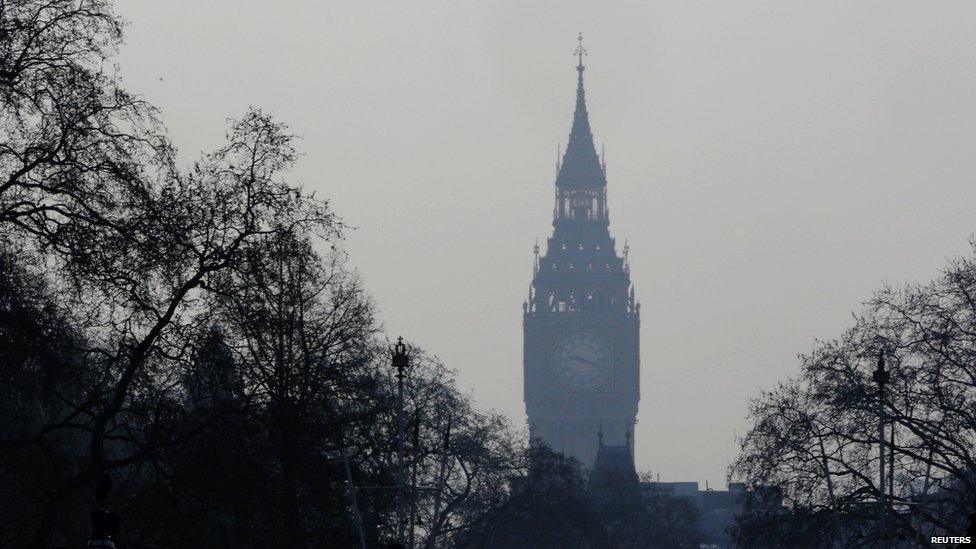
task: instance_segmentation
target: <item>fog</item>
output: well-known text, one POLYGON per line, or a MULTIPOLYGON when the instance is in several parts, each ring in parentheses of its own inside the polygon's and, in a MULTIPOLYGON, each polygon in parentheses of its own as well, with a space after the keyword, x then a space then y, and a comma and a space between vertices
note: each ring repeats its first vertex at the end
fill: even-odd
POLYGON ((488 2, 158 2, 125 0, 118 10, 130 23, 119 69, 126 86, 160 107, 184 162, 222 142, 226 118, 241 115, 250 104, 268 109, 303 137, 295 179, 325 198, 352 229, 343 244, 380 309, 387 331, 420 343, 458 371, 460 384, 484 407, 495 408, 523 426, 521 308, 531 277, 533 242, 550 234, 556 149, 568 137, 574 99, 576 33, 585 33, 587 103, 597 143, 606 143, 611 232, 630 245, 631 276, 642 304, 642 395, 636 439, 637 468, 661 473, 661 480, 694 480, 720 487, 745 422, 749 398, 797 371, 797 354, 842 333, 861 303, 879 286, 931 279, 951 256, 966 252, 974 227, 976 144, 976 6, 970 2, 488 2))

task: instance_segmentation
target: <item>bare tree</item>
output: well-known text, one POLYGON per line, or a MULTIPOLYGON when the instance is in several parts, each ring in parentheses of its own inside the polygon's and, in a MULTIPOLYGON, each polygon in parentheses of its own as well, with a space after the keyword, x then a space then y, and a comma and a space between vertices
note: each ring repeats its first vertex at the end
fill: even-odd
MULTIPOLYGON (((91 485, 104 470, 141 461, 164 439, 166 421, 147 431, 156 441, 132 439, 134 433, 121 418, 145 408, 145 400, 134 407, 132 397, 156 394, 175 383, 177 375, 166 366, 187 351, 187 344, 199 324, 203 297, 209 293, 215 276, 243 260, 243 251, 250 240, 303 226, 333 233, 338 226, 327 209, 276 178, 295 159, 290 137, 284 127, 256 109, 231 126, 227 145, 197 163, 189 173, 168 172, 138 195, 130 196, 125 207, 116 206, 106 211, 119 221, 108 224, 83 222, 69 233, 60 230, 44 236, 41 248, 46 254, 63 301, 81 317, 89 335, 84 354, 101 369, 100 384, 73 405, 72 412, 29 437, 4 442, 8 445, 34 444, 56 431, 83 431, 88 440, 88 465, 54 491, 41 521, 34 544, 43 544, 58 508, 69 494, 91 485), (137 443, 138 449, 122 451, 117 443, 109 453, 107 441, 120 438, 137 443), (86 227, 84 238, 71 235, 86 227)), ((162 399, 153 404, 159 413, 167 400, 162 399)))
POLYGON ((976 462, 976 309, 976 255, 953 260, 941 276, 928 284, 879 290, 841 339, 821 343, 813 352, 802 357, 801 375, 752 401, 750 429, 741 441, 741 452, 729 473, 754 485, 778 485, 790 506, 806 516, 833 517, 817 521, 834 536, 859 536, 881 524, 877 503, 879 465, 890 471, 888 493, 893 532, 922 540, 933 532, 963 532, 976 490, 976 462), (892 375, 883 403, 871 374, 879 354, 886 352, 892 375), (888 420, 885 443, 891 449, 884 465, 877 461, 877 412, 882 405, 888 420))
POLYGON ((268 427, 268 439, 280 473, 276 497, 284 522, 278 542, 291 547, 306 547, 312 524, 327 525, 330 517, 312 515, 315 487, 311 480, 323 465, 322 457, 340 448, 344 424, 368 419, 348 400, 367 400, 373 383, 369 367, 373 354, 372 341, 377 329, 370 302, 353 274, 343 268, 340 253, 333 253, 324 261, 312 250, 312 243, 298 228, 273 234, 250 244, 241 263, 223 273, 213 287, 219 292, 214 304, 243 371, 245 387, 268 427))
POLYGON ((416 441, 410 443, 409 468, 416 473, 414 483, 418 488, 414 495, 415 532, 415 543, 426 547, 449 546, 504 501, 506 482, 521 464, 521 452, 527 437, 514 432, 506 418, 495 412, 477 410, 469 396, 458 391, 454 381, 454 373, 436 358, 416 349, 408 385, 408 407, 419 412, 421 427, 416 441))
MULTIPOLYGON (((230 123, 225 145, 183 169, 153 107, 122 87, 111 64, 124 28, 108 0, 0 0, 0 246, 0 293, 37 333, 17 332, 0 323, 12 345, 0 351, 0 374, 18 405, 0 404, 0 454, 0 487, 18 485, 14 494, 31 496, 13 518, 0 512, 4 526, 15 525, 0 540, 36 547, 76 544, 84 533, 83 495, 106 470, 122 476, 142 531, 129 534, 145 546, 168 546, 180 539, 176 511, 202 514, 207 505, 236 516, 257 515, 255 529, 276 530, 261 540, 300 548, 325 531, 350 532, 352 516, 335 454, 341 448, 350 458, 357 481, 369 490, 360 500, 372 541, 388 537, 392 503, 389 487, 394 459, 394 395, 372 305, 355 276, 343 266, 341 253, 316 254, 314 247, 338 240, 343 228, 327 207, 282 179, 296 158, 288 128, 256 108, 230 123), (276 496, 229 502, 221 484, 186 486, 201 475, 188 460, 210 454, 201 433, 221 442, 251 440, 254 446, 234 454, 251 480, 276 496), (231 353, 211 365, 217 381, 199 384, 201 346, 218 322, 221 342, 209 341, 212 353, 231 353), (206 392, 220 386, 237 409, 234 421, 222 422, 209 408, 216 397, 206 392), (46 468, 16 469, 42 455, 51 457, 46 468), (166 514, 153 507, 154 498, 171 498, 166 514), (197 501, 172 503, 177 491, 197 501), (25 350, 39 345, 43 333, 51 348, 25 350)), ((504 500, 504 480, 517 463, 522 444, 498 414, 480 412, 457 390, 446 367, 421 355, 408 383, 410 407, 425 411, 409 460, 423 489, 414 493, 418 536, 454 540, 504 500), (446 450, 439 441, 450 417, 454 434, 446 450)))
POLYGON ((151 174, 147 168, 171 170, 173 152, 158 121, 155 108, 124 90, 112 72, 111 60, 122 39, 122 23, 113 13, 107 0, 5 0, 0 3, 0 147, 0 223, 38 237, 42 243, 63 247, 92 227, 111 226, 124 222, 114 212, 146 192, 151 174))

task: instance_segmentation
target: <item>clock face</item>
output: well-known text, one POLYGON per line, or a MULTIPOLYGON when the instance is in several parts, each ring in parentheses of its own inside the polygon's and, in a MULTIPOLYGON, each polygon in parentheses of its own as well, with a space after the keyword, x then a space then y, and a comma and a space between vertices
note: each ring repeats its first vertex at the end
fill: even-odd
POLYGON ((601 387, 608 382, 610 374, 610 355, 609 348, 604 339, 594 333, 586 332, 575 332, 566 335, 558 341, 554 349, 553 362, 553 368, 555 376, 563 386, 572 390, 589 390, 601 387))

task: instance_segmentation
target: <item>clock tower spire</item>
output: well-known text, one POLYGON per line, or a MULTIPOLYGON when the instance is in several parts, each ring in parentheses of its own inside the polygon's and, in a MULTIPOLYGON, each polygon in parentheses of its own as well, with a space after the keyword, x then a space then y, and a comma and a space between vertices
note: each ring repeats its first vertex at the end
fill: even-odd
POLYGON ((605 439, 607 444, 624 445, 635 424, 639 394, 639 308, 629 277, 629 267, 624 257, 617 253, 615 240, 610 234, 606 174, 595 147, 585 100, 582 34, 575 54, 578 72, 575 109, 569 138, 556 178, 552 236, 547 239, 544 255, 537 254, 529 298, 523 307, 524 353, 524 395, 531 437, 590 466, 598 450, 598 440, 605 439))

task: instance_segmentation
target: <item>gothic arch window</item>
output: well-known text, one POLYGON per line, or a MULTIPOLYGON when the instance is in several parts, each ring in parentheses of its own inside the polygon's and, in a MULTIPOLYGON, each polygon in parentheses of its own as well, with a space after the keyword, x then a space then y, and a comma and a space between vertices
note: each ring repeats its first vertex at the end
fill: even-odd
POLYGON ((553 311, 558 312, 565 312, 569 310, 571 306, 570 302, 572 298, 566 295, 564 291, 557 290, 553 292, 554 297, 553 298, 554 302, 553 311))
POLYGON ((580 300, 580 295, 575 291, 570 291, 567 297, 567 311, 580 311, 582 308, 582 304, 580 300))

